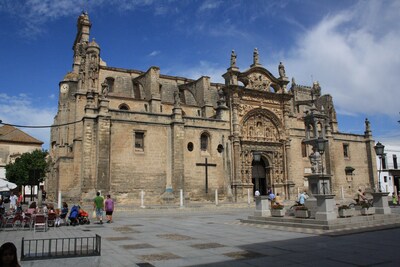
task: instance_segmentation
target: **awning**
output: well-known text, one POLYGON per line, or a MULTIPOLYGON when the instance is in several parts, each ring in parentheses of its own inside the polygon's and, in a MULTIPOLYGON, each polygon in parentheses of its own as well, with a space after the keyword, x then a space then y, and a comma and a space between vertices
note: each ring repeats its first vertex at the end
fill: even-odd
POLYGON ((17 186, 16 184, 8 181, 4 179, 0 178, 0 191, 9 191, 16 188, 17 186))

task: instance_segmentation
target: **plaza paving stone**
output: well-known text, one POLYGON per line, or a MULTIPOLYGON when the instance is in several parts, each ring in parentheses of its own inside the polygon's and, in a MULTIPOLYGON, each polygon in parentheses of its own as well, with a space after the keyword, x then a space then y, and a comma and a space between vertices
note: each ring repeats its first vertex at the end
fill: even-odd
MULTIPOLYGON (((100 256, 28 261, 19 262, 24 266, 101 266, 255 266, 400 266, 400 228, 346 234, 334 236, 323 235, 320 230, 312 230, 303 231, 281 227, 256 226, 239 222, 253 213, 254 207, 224 208, 215 208, 200 209, 137 210, 116 212, 113 224, 95 224, 76 226, 64 226, 57 228, 51 228, 46 232, 34 232, 28 229, 15 231, 7 229, 0 231, 0 243, 11 241, 15 243, 20 254, 22 236, 26 239, 49 238, 82 237, 100 235, 102 239, 100 256)), ((392 208, 393 212, 400 213, 400 208, 392 208)))

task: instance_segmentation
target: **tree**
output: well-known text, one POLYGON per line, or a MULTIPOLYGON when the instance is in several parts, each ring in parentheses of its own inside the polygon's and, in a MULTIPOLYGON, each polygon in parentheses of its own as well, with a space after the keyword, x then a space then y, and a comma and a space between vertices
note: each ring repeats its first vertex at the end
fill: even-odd
POLYGON ((24 185, 37 185, 45 179, 46 174, 49 170, 49 163, 46 158, 48 154, 48 151, 38 149, 27 153, 23 153, 20 157, 16 159, 14 163, 7 164, 5 167, 6 171, 6 177, 9 181, 14 183, 19 186, 24 185))

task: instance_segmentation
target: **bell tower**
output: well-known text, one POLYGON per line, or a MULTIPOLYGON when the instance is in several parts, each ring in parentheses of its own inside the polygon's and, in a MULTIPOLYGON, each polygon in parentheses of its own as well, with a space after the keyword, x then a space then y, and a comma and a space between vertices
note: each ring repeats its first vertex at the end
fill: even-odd
POLYGON ((89 42, 89 38, 91 25, 87 12, 83 12, 78 18, 77 23, 77 34, 72 48, 74 52, 73 71, 75 73, 79 73, 79 67, 81 63, 82 58, 85 54, 86 49, 89 42))

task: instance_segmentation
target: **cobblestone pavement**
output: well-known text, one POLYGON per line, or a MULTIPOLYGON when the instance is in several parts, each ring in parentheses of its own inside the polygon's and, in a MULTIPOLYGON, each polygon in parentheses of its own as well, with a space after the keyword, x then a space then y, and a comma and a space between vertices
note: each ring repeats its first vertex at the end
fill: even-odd
MULTIPOLYGON (((22 261, 21 266, 163 266, 334 266, 400 266, 400 228, 360 233, 334 237, 319 235, 318 231, 307 233, 242 224, 238 221, 253 213, 253 208, 221 208, 210 209, 173 209, 165 210, 157 209, 115 213, 115 223, 99 225, 93 222, 89 225, 75 226, 64 226, 57 228, 51 228, 46 232, 35 232, 28 230, 0 230, 0 243, 11 241, 15 243, 20 254, 22 236, 26 239, 75 237, 100 235, 102 239, 100 256, 48 260, 22 261)), ((393 212, 400 213, 400 208, 392 208, 393 212)))

